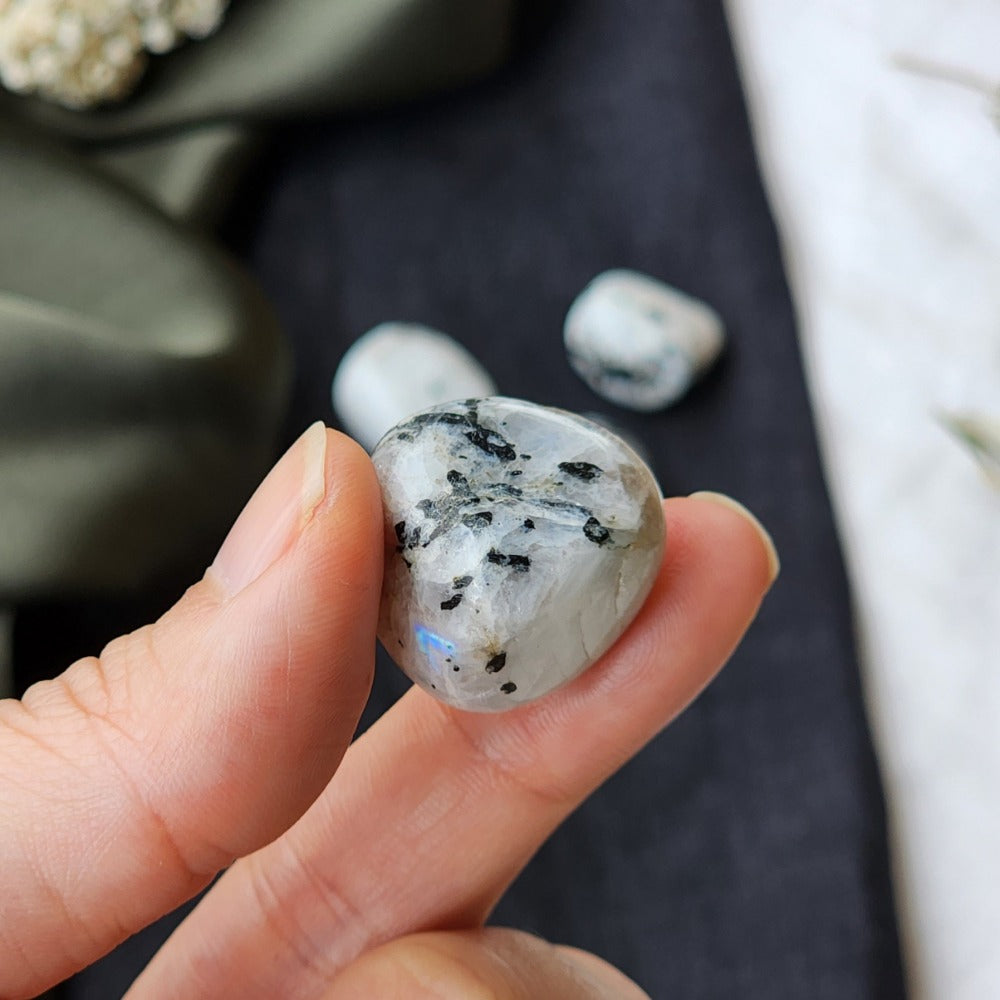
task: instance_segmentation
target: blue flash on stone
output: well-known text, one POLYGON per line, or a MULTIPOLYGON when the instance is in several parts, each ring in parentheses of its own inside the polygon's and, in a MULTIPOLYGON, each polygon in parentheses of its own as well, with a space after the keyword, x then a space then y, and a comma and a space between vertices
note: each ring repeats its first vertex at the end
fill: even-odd
POLYGON ((414 624, 414 630, 418 646, 421 652, 430 657, 431 650, 448 654, 455 653, 455 644, 430 630, 420 624, 414 624))

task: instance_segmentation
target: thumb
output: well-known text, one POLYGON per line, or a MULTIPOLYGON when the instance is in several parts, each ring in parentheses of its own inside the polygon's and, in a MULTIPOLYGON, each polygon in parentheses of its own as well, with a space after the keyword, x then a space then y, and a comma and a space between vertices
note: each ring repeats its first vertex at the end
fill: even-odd
POLYGON ((21 701, 0 701, 0 997, 32 995, 98 957, 124 938, 202 889, 221 868, 279 835, 309 806, 332 774, 351 739, 370 687, 381 570, 382 538, 378 484, 366 454, 350 440, 316 423, 287 452, 251 499, 204 578, 156 623, 110 643, 100 656, 75 662, 61 677, 32 686, 21 701))

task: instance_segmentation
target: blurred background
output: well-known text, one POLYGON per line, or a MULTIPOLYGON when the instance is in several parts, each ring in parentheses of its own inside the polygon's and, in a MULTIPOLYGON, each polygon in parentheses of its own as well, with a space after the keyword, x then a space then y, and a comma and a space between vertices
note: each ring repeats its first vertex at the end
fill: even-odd
MULTIPOLYGON (((43 0, 9 0, 0 14, 0 194, 0 671, 14 692, 157 615, 211 559, 228 525, 274 457, 317 418, 336 424, 329 389, 340 359, 361 334, 383 321, 417 322, 448 333, 479 360, 504 394, 607 416, 643 444, 667 495, 719 489, 744 501, 774 534, 783 574, 730 666, 687 713, 598 792, 545 846, 502 903, 495 920, 598 952, 659 998, 987 998, 999 996, 1000 677, 1000 495, 989 473, 1000 465, 1000 205, 995 196, 1000 156, 1000 10, 988 0, 797 4, 789 0, 644 0, 517 3, 513 0, 232 0, 211 36, 129 64, 115 79, 32 65, 17 7, 43 0), (680 402, 658 413, 635 413, 596 397, 568 365, 561 332, 568 308, 589 280, 608 268, 634 268, 709 304, 725 323, 724 356, 680 402), (90 79, 121 100, 79 109, 90 79)), ((183 915, 179 911, 61 988, 69 998, 119 996, 183 915)), ((363 726, 379 716, 409 684, 383 656, 363 726)))

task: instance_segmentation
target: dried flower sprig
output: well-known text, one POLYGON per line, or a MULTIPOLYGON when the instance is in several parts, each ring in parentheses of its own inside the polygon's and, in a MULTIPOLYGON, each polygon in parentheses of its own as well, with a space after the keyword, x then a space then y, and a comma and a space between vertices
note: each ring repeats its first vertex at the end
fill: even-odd
POLYGON ((1000 130, 1000 82, 977 72, 958 67, 949 66, 921 57, 902 53, 898 53, 892 57, 893 66, 903 71, 953 84, 982 95, 986 98, 988 115, 996 127, 1000 130))
POLYGON ((71 108, 82 108, 122 98, 130 93, 145 69, 148 53, 165 53, 187 38, 202 38, 212 33, 221 22, 228 0, 0 0, 0 80, 6 88, 19 93, 35 93, 71 108))
POLYGON ((1000 491, 1000 419, 979 414, 967 414, 943 413, 937 417, 942 425, 962 443, 967 447, 982 469, 991 485, 1000 491))

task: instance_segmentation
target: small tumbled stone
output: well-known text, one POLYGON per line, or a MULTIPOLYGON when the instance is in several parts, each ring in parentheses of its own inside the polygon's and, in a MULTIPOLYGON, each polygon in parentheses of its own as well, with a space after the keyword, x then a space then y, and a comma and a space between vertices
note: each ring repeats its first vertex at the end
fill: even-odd
POLYGON ((497 391, 495 383, 479 362, 462 346, 446 334, 420 325, 394 322, 380 324, 358 339, 346 353, 339 365, 332 384, 332 401, 341 426, 370 452, 382 435, 403 418, 433 405, 457 398, 491 396, 497 391))
POLYGON ((649 469, 626 443, 600 426, 567 412, 501 396, 440 404, 404 420, 382 437, 372 456, 382 490, 387 550, 378 638, 408 676, 435 697, 460 709, 499 712, 534 700, 578 676, 610 647, 641 608, 660 566, 665 532, 658 487, 649 469))
POLYGON ((568 358, 575 372, 600 396, 623 407, 642 412, 654 412, 679 400, 696 380, 710 368, 723 348, 724 330, 720 316, 706 304, 643 274, 626 270, 613 270, 598 275, 572 304, 565 321, 564 340, 568 358))

